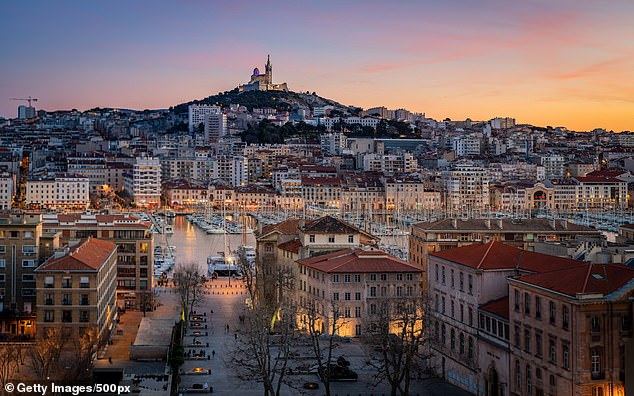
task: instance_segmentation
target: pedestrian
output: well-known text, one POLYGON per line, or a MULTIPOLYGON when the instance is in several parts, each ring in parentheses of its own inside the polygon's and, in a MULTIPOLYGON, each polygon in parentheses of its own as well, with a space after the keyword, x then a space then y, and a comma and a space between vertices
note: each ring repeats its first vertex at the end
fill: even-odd
POLYGON ((212 350, 212 356, 215 357, 215 350, 212 350))
POLYGON ((234 333, 235 340, 237 340, 238 336, 237 333, 234 333))
POLYGON ((109 360, 109 364, 112 364, 112 358, 110 355, 109 360))

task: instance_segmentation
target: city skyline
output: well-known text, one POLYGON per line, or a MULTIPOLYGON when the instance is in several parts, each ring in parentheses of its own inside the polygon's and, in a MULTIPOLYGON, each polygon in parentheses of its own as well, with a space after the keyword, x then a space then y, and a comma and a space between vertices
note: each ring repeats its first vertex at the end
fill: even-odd
POLYGON ((350 2, 344 5, 323 1, 319 6, 279 1, 261 5, 248 2, 212 3, 194 1, 176 5, 166 2, 115 2, 91 4, 31 2, 28 7, 11 4, 0 4, 0 13, 13 16, 4 23, 0 40, 2 51, 0 90, 5 94, 0 103, 0 115, 15 118, 18 104, 9 97, 39 97, 37 107, 48 110, 101 107, 144 109, 164 108, 232 89, 245 82, 254 67, 262 68, 268 52, 275 68, 275 81, 285 81, 293 91, 310 91, 347 105, 401 107, 438 119, 488 119, 498 116, 515 117, 520 124, 563 126, 576 130, 632 130, 634 99, 634 47, 630 38, 634 30, 626 20, 634 11, 634 5, 622 0, 608 4, 562 1, 555 5, 540 0, 511 5, 499 1, 475 2, 464 0, 440 4, 399 1, 388 9, 379 2, 350 2))

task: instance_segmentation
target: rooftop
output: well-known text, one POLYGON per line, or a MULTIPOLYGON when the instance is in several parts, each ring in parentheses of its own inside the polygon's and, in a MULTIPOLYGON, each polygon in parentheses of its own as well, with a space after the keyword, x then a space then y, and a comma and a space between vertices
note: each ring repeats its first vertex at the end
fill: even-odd
POLYGON ((357 249, 355 250, 346 249, 314 257, 298 260, 297 263, 323 272, 332 273, 372 273, 391 272, 422 273, 421 269, 379 250, 365 250, 357 249))
POLYGON ((525 219, 511 219, 506 218, 502 219, 444 219, 434 222, 422 222, 414 225, 414 227, 423 231, 489 231, 512 232, 544 232, 548 231, 569 232, 578 232, 599 233, 598 231, 588 227, 575 224, 564 219, 555 220, 535 218, 525 219))
POLYGON ((502 318, 509 319, 509 297, 505 296, 497 300, 494 300, 488 303, 484 304, 479 307, 482 310, 486 311, 495 315, 502 318))
POLYGON ((113 243, 93 238, 89 238, 70 249, 70 251, 61 257, 53 256, 44 262, 36 271, 98 271, 107 260, 116 250, 117 246, 113 243))

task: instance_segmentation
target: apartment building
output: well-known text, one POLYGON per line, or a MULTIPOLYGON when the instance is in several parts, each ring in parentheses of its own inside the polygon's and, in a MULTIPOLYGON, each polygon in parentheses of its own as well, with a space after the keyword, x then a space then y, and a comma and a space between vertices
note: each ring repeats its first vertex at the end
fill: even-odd
POLYGON ((426 210, 440 210, 442 206, 441 197, 441 192, 426 189, 424 182, 414 178, 400 177, 387 178, 384 182, 385 192, 386 210, 393 212, 416 212, 426 210))
POLYGON ((305 331, 310 324, 308 315, 316 315, 314 326, 319 331, 326 334, 333 327, 333 320, 337 320, 337 334, 346 337, 359 337, 371 331, 372 325, 379 323, 382 306, 400 301, 404 304, 409 300, 414 300, 421 297, 421 270, 380 250, 346 249, 323 255, 297 260, 297 274, 296 287, 290 304, 298 308, 297 322, 300 329, 305 331))
POLYGON ((460 213, 472 213, 487 210, 489 206, 489 178, 487 169, 477 166, 464 163, 454 165, 451 170, 443 171, 442 176, 442 182, 445 193, 445 204, 448 211, 460 213))
POLYGON ((139 207, 160 207, 161 189, 161 166, 158 158, 148 157, 137 157, 131 171, 125 174, 125 180, 124 187, 126 192, 132 199, 135 205, 139 207))
POLYGON ((0 215, 0 333, 12 335, 33 336, 35 329, 35 318, 33 314, 35 307, 36 286, 34 270, 39 264, 41 260, 39 253, 39 243, 42 232, 42 219, 40 214, 26 213, 13 213, 0 215))
POLYGON ((26 203, 28 207, 35 208, 79 209, 85 210, 88 206, 90 202, 89 195, 89 179, 82 176, 70 174, 60 174, 56 176, 32 178, 26 181, 26 203))
POLYGON ((132 165, 114 158, 109 158, 103 155, 92 155, 94 156, 76 157, 69 157, 67 160, 67 166, 68 172, 88 178, 89 182, 89 194, 96 194, 110 190, 118 191, 122 191, 124 187, 124 174, 132 169, 132 165))
POLYGON ((65 337, 80 337, 92 328, 98 333, 98 343, 108 342, 116 311, 117 247, 114 243, 93 238, 89 238, 75 245, 55 254, 36 269, 38 333, 45 335, 50 328, 61 328, 65 337))
POLYGON ((409 153, 395 154, 383 154, 373 153, 371 154, 366 154, 363 158, 363 170, 368 171, 381 172, 386 174, 403 173, 409 173, 417 171, 417 162, 413 154, 409 153))
POLYGON ((15 192, 16 182, 15 175, 11 173, 5 172, 0 174, 0 209, 11 209, 13 200, 14 190, 15 192))
POLYGON ((320 177, 302 176, 301 180, 302 186, 302 193, 304 201, 308 204, 316 205, 320 207, 335 209, 340 209, 342 197, 341 192, 341 179, 337 177, 320 177))
POLYGON ((540 241, 565 241, 587 236, 599 238, 601 234, 598 230, 569 222, 565 220, 552 220, 535 218, 527 219, 508 219, 445 219, 429 223, 419 223, 412 226, 409 238, 409 262, 423 269, 426 274, 428 270, 428 254, 480 242, 498 241, 530 251, 534 250, 535 244, 540 241))
POLYGON ((90 237, 112 242, 117 245, 117 301, 122 307, 134 309, 151 309, 153 302, 153 296, 152 291, 154 275, 154 236, 151 223, 142 221, 137 217, 129 215, 98 215, 86 213, 77 214, 50 214, 43 215, 42 230, 49 232, 59 232, 62 245, 66 245, 90 237))
POLYGON ((200 124, 204 124, 206 119, 208 115, 215 114, 221 114, 221 106, 198 104, 192 104, 188 106, 188 125, 190 133, 197 131, 200 124))
POLYGON ((175 181, 164 182, 162 186, 166 202, 170 207, 179 206, 185 206, 183 207, 202 205, 209 203, 209 193, 208 188, 204 183, 194 182, 187 180, 173 180, 175 181))
POLYGON ((510 301, 510 322, 513 329, 513 340, 510 344, 511 361, 509 382, 512 395, 624 395, 625 386, 634 383, 634 378, 626 376, 626 367, 632 364, 631 357, 627 356, 626 347, 632 342, 632 298, 634 294, 634 269, 620 264, 581 264, 574 267, 551 272, 524 275, 508 279, 510 301))
POLYGON ((474 394, 493 395, 509 395, 511 353, 509 351, 509 340, 518 333, 513 330, 514 322, 509 320, 507 277, 570 269, 586 265, 582 262, 527 251, 495 241, 484 244, 479 243, 431 253, 426 282, 430 304, 431 332, 432 366, 444 379, 474 394))

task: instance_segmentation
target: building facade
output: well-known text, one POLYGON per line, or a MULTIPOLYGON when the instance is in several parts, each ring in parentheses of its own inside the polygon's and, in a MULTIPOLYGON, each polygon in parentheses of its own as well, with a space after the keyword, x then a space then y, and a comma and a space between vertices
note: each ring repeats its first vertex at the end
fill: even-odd
POLYGON ((135 205, 139 207, 160 207, 161 201, 161 167, 159 159, 150 157, 137 157, 131 171, 125 175, 125 191, 132 199, 135 205))
POLYGON ((89 179, 83 176, 66 174, 67 175, 57 175, 52 177, 34 178, 26 181, 26 202, 27 206, 35 208, 79 209, 85 210, 88 206, 90 202, 89 193, 89 179))

